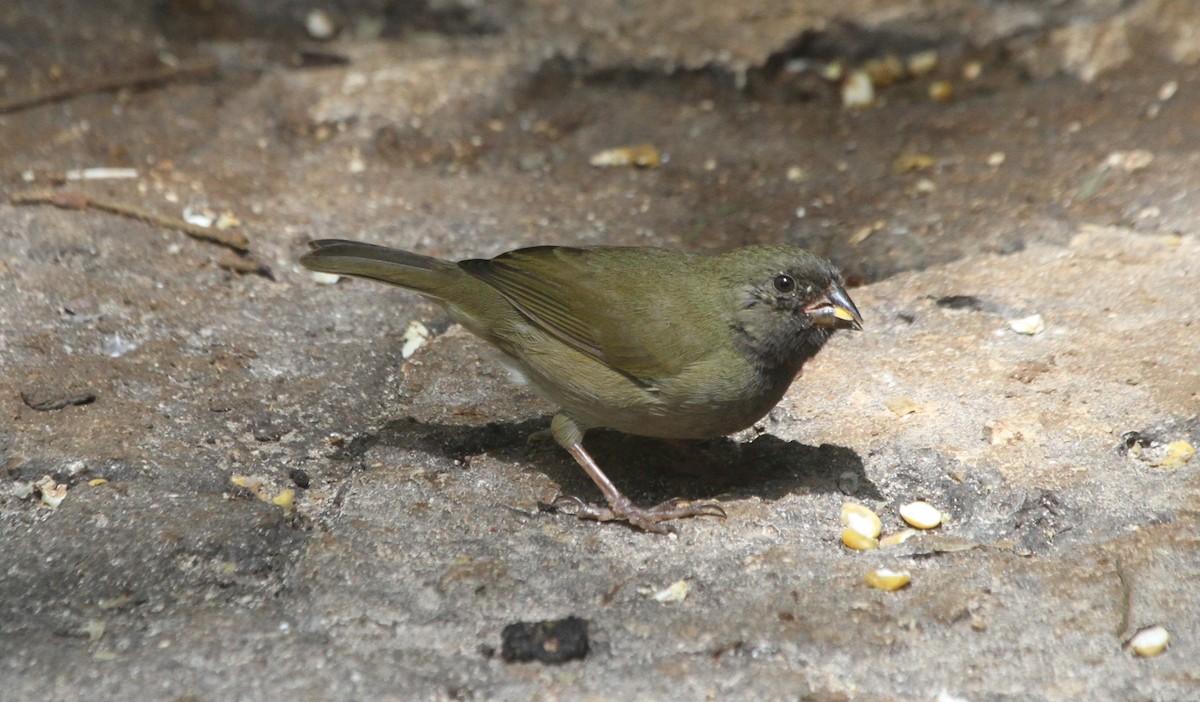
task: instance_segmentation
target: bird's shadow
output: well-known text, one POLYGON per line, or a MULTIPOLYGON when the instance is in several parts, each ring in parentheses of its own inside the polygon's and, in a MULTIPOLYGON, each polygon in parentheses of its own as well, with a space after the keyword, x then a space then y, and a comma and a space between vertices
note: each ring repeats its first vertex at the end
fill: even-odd
MULTIPOLYGON (((848 493, 864 499, 883 499, 878 489, 867 477, 860 456, 847 447, 830 444, 812 446, 762 433, 751 441, 739 442, 726 438, 698 441, 668 441, 594 429, 586 435, 585 447, 619 489, 639 504, 652 504, 674 498, 690 500, 759 498, 770 501, 798 493, 848 493)), ((563 493, 594 502, 599 497, 597 488, 572 458, 547 435, 540 441, 535 436, 550 425, 548 416, 516 422, 498 422, 476 425, 426 424, 411 418, 390 421, 377 434, 348 443, 340 452, 343 459, 357 458, 375 444, 442 457, 466 466, 472 457, 487 453, 498 459, 532 465, 558 485, 563 493)))

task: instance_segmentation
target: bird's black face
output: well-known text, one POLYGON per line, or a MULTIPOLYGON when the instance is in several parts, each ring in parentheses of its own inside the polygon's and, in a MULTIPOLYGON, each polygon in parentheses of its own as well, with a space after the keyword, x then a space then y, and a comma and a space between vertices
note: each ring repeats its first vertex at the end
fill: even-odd
POLYGON ((861 329, 861 316, 842 285, 840 275, 830 262, 802 250, 783 261, 774 261, 769 273, 760 273, 756 280, 744 289, 742 308, 735 316, 735 325, 745 349, 767 366, 798 367, 813 356, 837 329, 861 329))

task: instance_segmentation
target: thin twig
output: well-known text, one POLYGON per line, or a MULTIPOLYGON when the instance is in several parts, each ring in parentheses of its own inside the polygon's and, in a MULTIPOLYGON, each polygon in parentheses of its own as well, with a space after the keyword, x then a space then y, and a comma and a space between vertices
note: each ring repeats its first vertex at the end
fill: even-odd
POLYGON ((183 63, 173 67, 161 67, 103 76, 91 76, 61 85, 47 91, 0 100, 0 114, 17 111, 88 94, 153 85, 175 81, 208 77, 216 74, 217 64, 209 59, 183 63))
POLYGON ((193 225, 183 220, 162 215, 130 205, 110 200, 95 198, 76 191, 26 191, 11 194, 10 199, 13 204, 49 204, 60 208, 81 210, 94 209, 141 221, 154 226, 181 231, 188 236, 198 240, 222 245, 243 254, 249 250, 249 241, 243 233, 206 228, 193 225))

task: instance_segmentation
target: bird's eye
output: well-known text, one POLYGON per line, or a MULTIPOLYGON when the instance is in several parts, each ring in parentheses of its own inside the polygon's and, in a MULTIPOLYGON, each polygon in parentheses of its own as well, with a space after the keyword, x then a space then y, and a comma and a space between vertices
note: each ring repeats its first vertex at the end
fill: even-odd
POLYGON ((776 290, 780 293, 787 294, 793 292, 796 286, 795 280, 791 276, 784 274, 779 274, 774 278, 773 283, 776 290))

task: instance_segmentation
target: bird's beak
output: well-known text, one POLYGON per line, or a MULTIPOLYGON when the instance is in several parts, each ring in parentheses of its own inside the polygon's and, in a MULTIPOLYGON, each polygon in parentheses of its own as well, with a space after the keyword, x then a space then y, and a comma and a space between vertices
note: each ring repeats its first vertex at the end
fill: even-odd
POLYGON ((834 282, 823 296, 813 302, 805 308, 812 321, 815 325, 835 329, 843 329, 862 330, 862 318, 854 304, 841 284, 834 282))

